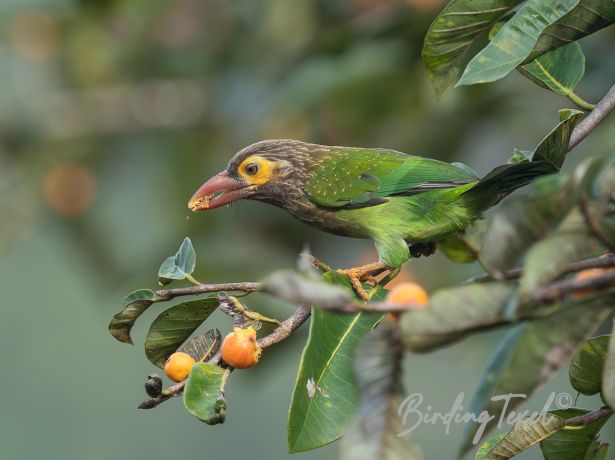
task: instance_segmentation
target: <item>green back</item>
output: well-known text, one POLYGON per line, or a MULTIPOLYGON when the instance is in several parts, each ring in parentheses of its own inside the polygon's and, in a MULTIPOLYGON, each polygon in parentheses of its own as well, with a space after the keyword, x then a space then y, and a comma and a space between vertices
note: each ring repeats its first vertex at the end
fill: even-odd
POLYGON ((393 150, 377 149, 365 149, 334 147, 322 155, 310 169, 305 186, 306 194, 311 201, 319 206, 337 208, 347 208, 372 206, 386 202, 389 196, 411 195, 436 189, 451 188, 473 182, 479 179, 469 168, 439 161, 405 154, 393 150))

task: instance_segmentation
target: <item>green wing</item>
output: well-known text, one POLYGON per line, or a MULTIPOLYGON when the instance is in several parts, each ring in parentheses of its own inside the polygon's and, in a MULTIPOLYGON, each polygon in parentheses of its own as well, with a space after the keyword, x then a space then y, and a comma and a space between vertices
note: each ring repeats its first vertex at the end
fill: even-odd
POLYGON ((375 149, 340 148, 330 150, 321 156, 310 169, 305 186, 306 195, 311 201, 319 206, 337 208, 354 208, 378 205, 387 201, 387 197, 410 195, 438 189, 455 187, 479 180, 478 176, 467 166, 458 164, 451 164, 435 160, 404 154, 393 150, 375 149))

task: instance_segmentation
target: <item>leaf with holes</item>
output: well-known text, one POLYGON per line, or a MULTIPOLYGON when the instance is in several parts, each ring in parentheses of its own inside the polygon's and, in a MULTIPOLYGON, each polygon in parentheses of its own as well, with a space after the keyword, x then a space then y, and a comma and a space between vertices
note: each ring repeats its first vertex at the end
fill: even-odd
POLYGON ((200 362, 193 365, 191 372, 186 382, 183 397, 184 405, 189 412, 202 421, 210 425, 224 423, 226 411, 226 401, 223 393, 229 371, 213 364, 200 362))
POLYGON ((186 278, 192 274, 195 268, 196 262, 196 254, 190 239, 186 237, 175 255, 168 258, 164 261, 159 270, 158 276, 160 285, 168 285, 174 280, 181 280, 186 278))
POLYGON ((205 298, 184 302, 167 309, 156 318, 151 325, 145 343, 145 352, 148 360, 162 369, 166 360, 218 307, 217 295, 213 294, 205 298))
POLYGON ((490 82, 497 80, 505 76, 526 60, 531 53, 543 31, 574 8, 580 0, 561 0, 557 2, 550 0, 529 0, 514 16, 498 31, 489 44, 470 61, 456 86, 490 82))
POLYGON ((133 344, 130 334, 130 332, 137 318, 150 306, 154 303, 160 300, 151 289, 140 289, 128 294, 122 301, 122 310, 118 313, 114 315, 109 325, 109 331, 117 340, 124 343, 133 344))
POLYGON ((602 379, 604 366, 607 355, 609 343, 609 336, 601 336, 586 340, 579 351, 575 355, 571 361, 569 369, 569 376, 572 387, 580 393, 589 396, 599 393, 601 389, 602 379))
MULTIPOLYGON (((348 423, 358 407, 360 399, 360 394, 355 381, 352 366, 353 353, 361 338, 370 331, 382 318, 381 314, 367 313, 363 312, 352 315, 334 313, 320 309, 313 309, 309 332, 308 340, 303 352, 289 412, 288 437, 288 448, 291 453, 306 451, 325 445, 341 437, 348 423)), ((326 281, 350 288, 347 278, 335 272, 329 272, 322 276, 326 281)), ((385 296, 382 289, 375 297, 379 301, 385 296)))

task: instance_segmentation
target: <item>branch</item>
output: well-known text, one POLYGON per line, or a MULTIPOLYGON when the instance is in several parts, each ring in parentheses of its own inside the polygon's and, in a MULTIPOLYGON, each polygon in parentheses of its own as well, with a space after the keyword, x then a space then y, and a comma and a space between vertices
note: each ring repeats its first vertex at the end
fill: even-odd
POLYGON ((572 150, 577 145, 603 121, 611 111, 615 110, 615 85, 613 85, 607 93, 596 106, 576 127, 573 131, 568 146, 568 150, 572 150))
POLYGON ((399 313, 426 308, 424 304, 405 304, 397 303, 375 302, 376 303, 359 304, 353 303, 337 306, 326 306, 314 305, 315 308, 325 309, 341 313, 375 312, 383 313, 392 312, 397 312, 399 313))
POLYGON ((539 289, 532 295, 532 300, 542 303, 554 302, 573 292, 585 290, 597 290, 615 286, 615 271, 610 271, 603 274, 584 279, 569 279, 556 282, 539 289))
MULTIPOLYGON (((282 322, 281 326, 277 327, 272 333, 259 339, 257 342, 262 348, 267 348, 286 339, 310 317, 311 311, 310 307, 304 306, 299 306, 292 315, 282 322)), ((140 409, 150 409, 154 408, 163 402, 171 398, 182 394, 186 381, 184 380, 164 390, 161 395, 155 398, 149 398, 143 401, 138 407, 140 409)), ((217 365, 224 364, 220 352, 219 352, 206 362, 217 365)), ((218 292, 214 290, 204 292, 218 292)), ((180 295, 193 295, 191 294, 177 294, 180 295)), ((242 283, 245 284, 257 284, 255 283, 242 283)))
POLYGON ((614 413, 613 409, 606 406, 604 406, 596 410, 581 416, 574 417, 566 420, 566 426, 580 427, 584 427, 604 418, 608 417, 614 413))
POLYGON ((156 296, 162 300, 169 300, 179 296, 188 296, 214 292, 235 291, 240 291, 248 293, 257 291, 262 288, 262 284, 253 282, 240 282, 238 283, 208 284, 201 284, 194 286, 182 288, 168 289, 159 290, 155 292, 156 296))
MULTIPOLYGON (((605 255, 570 264, 564 270, 561 274, 566 274, 592 268, 598 268, 615 267, 615 255, 605 255)), ((510 280, 520 278, 523 273, 523 269, 519 267, 508 270, 502 273, 500 278, 496 280, 510 280)), ((464 283, 493 281, 497 279, 489 274, 484 274, 469 279, 464 283)))

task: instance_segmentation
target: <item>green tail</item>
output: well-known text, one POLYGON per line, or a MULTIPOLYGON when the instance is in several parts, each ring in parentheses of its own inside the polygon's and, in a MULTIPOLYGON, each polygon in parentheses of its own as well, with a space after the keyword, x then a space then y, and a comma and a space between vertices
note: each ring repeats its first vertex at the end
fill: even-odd
POLYGON ((461 196, 471 206, 479 210, 485 210, 498 202, 518 188, 528 184, 541 177, 559 172, 568 151, 568 145, 572 131, 583 113, 576 110, 560 110, 560 122, 542 141, 533 152, 516 151, 507 164, 497 167, 480 180, 475 186, 465 192, 461 196))
POLYGON ((463 193, 462 197, 474 205, 482 209, 486 209, 496 204, 513 191, 528 184, 541 177, 556 173, 560 170, 554 164, 546 161, 533 161, 520 163, 503 165, 496 168, 489 173, 478 182, 475 186, 463 193))

